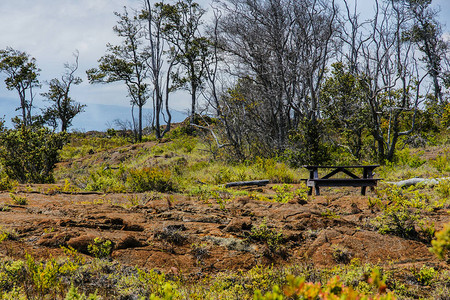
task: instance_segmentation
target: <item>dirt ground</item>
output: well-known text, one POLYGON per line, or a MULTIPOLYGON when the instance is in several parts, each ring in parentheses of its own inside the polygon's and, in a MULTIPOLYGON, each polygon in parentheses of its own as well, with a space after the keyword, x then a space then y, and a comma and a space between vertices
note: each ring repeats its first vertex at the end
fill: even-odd
MULTIPOLYGON (((26 252, 40 258, 55 257, 63 253, 59 246, 70 246, 88 255, 88 246, 96 237, 111 240, 115 246, 111 257, 122 264, 160 270, 168 273, 209 274, 227 270, 247 270, 257 265, 281 265, 301 263, 310 263, 317 267, 328 267, 340 263, 346 263, 353 258, 359 258, 363 263, 367 262, 398 267, 421 266, 425 264, 442 268, 449 268, 446 264, 440 261, 428 250, 429 244, 419 240, 406 239, 391 235, 382 235, 372 229, 369 221, 376 214, 369 207, 367 198, 374 195, 369 191, 367 196, 360 196, 358 188, 337 188, 323 189, 321 196, 313 196, 305 203, 276 203, 252 200, 247 197, 232 199, 222 206, 213 200, 203 201, 193 197, 165 194, 117 194, 83 193, 73 194, 51 193, 51 186, 46 185, 20 186, 17 195, 27 197, 28 205, 12 205, 10 195, 6 192, 0 193, 0 229, 16 233, 15 238, 0 242, 0 257, 23 258, 26 252), (264 222, 274 232, 281 232, 283 237, 280 244, 272 248, 264 242, 249 238, 252 227, 257 228, 264 222), (130 205, 133 199, 141 204, 130 205)), ((444 223, 449 221, 449 216, 443 209, 431 213, 437 229, 441 229, 444 223)), ((255 192, 269 194, 274 192, 268 187, 254 188, 255 192)))

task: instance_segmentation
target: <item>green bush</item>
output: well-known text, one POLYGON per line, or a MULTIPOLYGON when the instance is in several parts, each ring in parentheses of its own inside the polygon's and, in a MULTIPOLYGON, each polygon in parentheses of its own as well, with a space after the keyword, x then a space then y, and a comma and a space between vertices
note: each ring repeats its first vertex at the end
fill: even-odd
POLYGON ((408 148, 404 148, 406 149, 399 150, 396 152, 395 157, 395 162, 399 165, 404 166, 408 166, 412 168, 417 168, 421 166, 426 163, 426 160, 421 158, 423 155, 423 151, 413 154, 411 152, 408 148))
POLYGON ((267 221, 265 218, 262 223, 258 226, 253 226, 250 234, 248 238, 255 241, 261 241, 266 243, 270 251, 274 253, 278 252, 280 250, 283 240, 283 236, 281 232, 278 232, 272 229, 267 226, 267 221))
POLYGON ((97 258, 103 258, 108 257, 111 255, 113 248, 112 242, 109 240, 105 240, 98 237, 94 239, 94 242, 88 245, 88 252, 93 256, 97 258))
POLYGON ((288 184, 284 184, 280 186, 273 186, 272 189, 276 192, 275 201, 281 203, 286 203, 292 200, 297 199, 299 203, 303 203, 307 202, 308 196, 307 197, 308 189, 304 183, 302 183, 298 189, 293 189, 293 186, 288 184))
POLYGON ((16 195, 13 193, 9 193, 10 197, 13 203, 13 204, 18 205, 27 205, 28 203, 28 199, 25 197, 16 195))
POLYGON ((432 284, 437 275, 437 271, 432 267, 428 267, 424 265, 418 270, 415 268, 411 269, 412 272, 415 278, 421 285, 428 286, 432 284))
POLYGON ((274 158, 268 159, 257 157, 254 167, 261 173, 263 177, 268 179, 274 183, 294 183, 294 175, 291 170, 287 167, 285 163, 278 163, 274 158))
POLYGON ((446 259, 446 257, 449 262, 450 260, 450 254, 449 256, 450 250, 450 223, 447 223, 442 230, 435 233, 435 235, 436 239, 431 242, 432 246, 433 247, 429 250, 434 253, 441 259, 446 259))
POLYGON ((439 182, 437 186, 436 185, 436 189, 441 196, 445 198, 450 198, 450 180, 448 179, 441 179, 443 180, 439 180, 439 182))
POLYGON ((380 201, 377 202, 381 210, 381 214, 375 218, 374 223, 380 233, 385 234, 392 234, 407 238, 417 237, 417 233, 414 226, 417 225, 420 218, 420 211, 402 190, 400 187, 394 186, 389 186, 385 189, 379 192, 380 201), (386 203, 384 205, 381 199, 386 203))
MULTIPOLYGON (((87 181, 85 189, 87 190, 118 193, 127 191, 123 183, 120 179, 120 175, 108 168, 103 168, 103 169, 91 172, 87 181)), ((119 174, 121 171, 119 169, 119 174)))
POLYGON ((163 192, 176 191, 175 183, 172 179, 170 170, 161 169, 157 167, 146 167, 141 169, 130 169, 127 178, 127 185, 131 191, 137 192, 154 191, 163 192))
POLYGON ((22 183, 50 183, 54 181, 52 173, 58 160, 58 152, 63 146, 67 138, 66 134, 62 133, 53 133, 47 128, 42 128, 38 129, 22 127, 23 128, 6 130, 0 133, 0 164, 3 165, 4 171, 11 179, 17 180, 22 183))
POLYGON ((432 166, 436 168, 440 173, 449 172, 450 172, 450 151, 447 150, 446 152, 441 155, 437 156, 434 160, 431 161, 432 166))
POLYGON ((0 191, 6 191, 13 190, 18 184, 19 183, 15 180, 13 180, 5 173, 1 173, 0 171, 0 191))

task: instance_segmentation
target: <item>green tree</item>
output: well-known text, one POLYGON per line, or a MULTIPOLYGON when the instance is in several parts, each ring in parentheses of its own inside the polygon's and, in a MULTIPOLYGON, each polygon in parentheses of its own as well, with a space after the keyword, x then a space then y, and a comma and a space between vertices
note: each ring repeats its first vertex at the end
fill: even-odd
POLYGON ((337 62, 332 65, 332 69, 331 76, 327 78, 321 90, 320 99, 323 116, 329 123, 328 129, 333 132, 334 142, 346 149, 357 159, 361 159, 363 143, 364 132, 368 125, 367 120, 370 115, 364 98, 367 92, 361 84, 361 81, 354 75, 353 75, 343 63, 337 62))
POLYGON ((205 12, 199 5, 191 0, 182 1, 178 0, 174 5, 161 3, 157 4, 161 9, 163 20, 163 32, 165 39, 171 44, 171 55, 181 67, 178 71, 173 73, 173 79, 178 87, 187 87, 191 95, 191 110, 190 123, 193 124, 195 117, 198 93, 202 88, 203 81, 205 76, 205 63, 209 53, 209 40, 200 34, 200 27, 202 24, 202 18, 205 12))
POLYGON ((33 89, 40 86, 38 79, 40 69, 37 67, 35 58, 32 58, 26 53, 9 47, 4 50, 0 50, 0 71, 6 74, 5 84, 8 90, 16 90, 19 96, 20 105, 16 110, 21 110, 22 116, 22 122, 24 126, 28 126, 32 124, 32 111, 34 96, 33 89))
MULTIPOLYGON (((131 16, 125 7, 123 15, 115 11, 115 15, 119 18, 118 23, 113 29, 116 34, 123 39, 122 43, 118 45, 107 44, 107 54, 99 59, 99 67, 91 69, 87 71, 88 78, 90 83, 100 83, 123 82, 127 85, 128 95, 131 99, 131 107, 138 106, 138 116, 137 135, 136 140, 142 141, 142 115, 143 107, 146 103, 149 96, 149 86, 145 81, 148 77, 149 67, 147 63, 149 56, 148 52, 143 46, 143 41, 144 33, 141 21, 137 16, 131 16)), ((133 116, 133 124, 135 123, 134 114, 133 116)), ((134 110, 132 109, 132 115, 134 110)))
POLYGON ((61 131, 66 132, 71 125, 73 118, 80 113, 83 112, 86 105, 82 105, 74 101, 69 95, 71 86, 80 84, 83 80, 79 77, 74 76, 78 68, 78 59, 79 55, 77 51, 74 55, 75 57, 75 62, 73 65, 65 64, 65 73, 60 80, 56 78, 52 79, 49 84, 49 92, 40 94, 54 104, 44 110, 44 118, 49 125, 56 128, 59 122, 61 125, 61 131))

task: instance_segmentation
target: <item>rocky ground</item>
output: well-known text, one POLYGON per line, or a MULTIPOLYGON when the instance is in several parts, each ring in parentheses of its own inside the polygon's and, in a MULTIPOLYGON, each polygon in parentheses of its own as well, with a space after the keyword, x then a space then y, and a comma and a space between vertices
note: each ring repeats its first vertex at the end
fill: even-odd
MULTIPOLYGON (((428 265, 440 268, 448 268, 445 262, 439 261, 428 249, 430 245, 421 239, 407 239, 392 235, 383 235, 374 230, 370 222, 377 212, 370 208, 368 198, 374 194, 370 191, 367 196, 359 196, 357 188, 340 188, 324 189, 321 196, 312 196, 305 204, 294 200, 288 203, 278 203, 254 200, 247 197, 239 197, 220 203, 213 200, 201 200, 196 197, 150 193, 141 194, 61 193, 46 185, 20 186, 17 195, 28 198, 28 205, 13 205, 7 192, 0 193, 0 229, 15 233, 13 237, 0 243, 0 257, 21 258, 27 253, 39 258, 55 257, 63 253, 59 246, 70 246, 82 253, 89 254, 88 247, 97 238, 112 241, 114 246, 111 258, 123 264, 161 270, 167 273, 210 274, 227 270, 247 270, 257 265, 278 265, 310 263, 318 267, 327 267, 337 264, 347 263, 353 258, 358 258, 363 262, 375 263, 393 267, 403 267, 428 265)), ((450 219, 446 210, 442 209, 429 213, 438 230, 450 219)), ((273 191, 268 187, 254 188, 255 192, 270 196, 273 191)))

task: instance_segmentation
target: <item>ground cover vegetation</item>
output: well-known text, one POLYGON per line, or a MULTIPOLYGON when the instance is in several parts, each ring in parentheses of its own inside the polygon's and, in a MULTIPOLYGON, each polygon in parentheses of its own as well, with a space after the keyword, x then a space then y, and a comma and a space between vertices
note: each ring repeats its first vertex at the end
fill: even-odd
MULTIPOLYGON (((413 262, 395 267, 396 262, 386 263, 361 261, 364 254, 341 242, 329 246, 331 266, 323 267, 316 266, 308 261, 289 263, 294 247, 317 239, 325 229, 314 229, 316 225, 289 233, 289 226, 274 226, 273 220, 250 213, 250 225, 238 235, 242 241, 221 246, 225 238, 195 239, 182 222, 154 229, 152 240, 166 253, 188 252, 198 266, 202 266, 211 258, 218 247, 250 249, 256 245, 261 248, 257 253, 268 259, 267 263, 255 265, 247 271, 225 270, 198 274, 193 277, 181 270, 176 272, 134 266, 115 259, 119 242, 103 230, 84 247, 71 248, 67 241, 62 241, 57 252, 45 257, 34 254, 14 254, 11 248, 2 259, 1 271, 5 274, 0 295, 5 299, 43 299, 47 298, 76 299, 120 299, 128 297, 140 297, 144 299, 208 299, 213 298, 236 299, 333 299, 337 297, 377 299, 407 299, 414 297, 444 300, 449 291, 448 268, 449 179, 444 179, 433 185, 419 185, 403 188, 383 182, 369 197, 362 197, 359 207, 366 211, 357 223, 358 231, 372 232, 423 245, 436 262, 413 262), (298 242, 292 242, 299 233, 304 237, 298 242)), ((96 192, 98 196, 89 201, 83 200, 68 204, 74 208, 79 204, 85 209, 125 208, 125 213, 150 209, 158 200, 166 203, 168 212, 184 202, 180 197, 186 197, 198 206, 209 207, 211 219, 218 211, 226 217, 240 215, 236 207, 241 200, 287 206, 294 205, 304 206, 321 204, 320 218, 331 224, 342 224, 352 214, 333 202, 340 197, 345 197, 346 192, 329 190, 329 196, 307 196, 307 190, 300 178, 308 176, 306 169, 290 167, 288 162, 268 157, 239 163, 213 158, 206 140, 210 134, 198 130, 193 133, 186 130, 188 120, 168 133, 168 141, 159 141, 150 135, 147 142, 135 144, 124 136, 105 140, 106 132, 95 135, 69 134, 68 142, 59 153, 65 159, 59 163, 53 174, 56 184, 31 186, 12 184, 2 187, 10 193, 0 211, 10 213, 18 206, 31 207, 35 193, 46 195, 73 195, 96 192), (265 189, 232 189, 223 187, 225 182, 269 178, 272 186, 265 189), (116 200, 107 200, 107 195, 120 195, 116 200)), ((450 160, 440 161, 440 157, 448 155, 448 144, 420 148, 404 148, 396 160, 379 168, 379 173, 386 177, 386 181, 396 181, 412 177, 443 178, 450 176, 450 160)), ((4 227, 0 236, 4 247, 11 242, 23 242, 23 232, 4 227)), ((52 236, 60 231, 55 223, 45 229, 42 234, 52 236)), ((118 224, 121 229, 128 225, 112 219, 109 224, 118 224)), ((354 202, 353 197, 343 202, 354 202)))
POLYGON ((53 104, 41 114, 32 114, 34 90, 39 87, 37 62, 25 53, 10 48, 0 51, 0 71, 6 74, 6 88, 18 91, 21 116, 14 119, 15 128, 7 129, 0 120, 0 213, 3 221, 0 225, 0 299, 407 299, 447 299, 449 293, 450 123, 448 47, 430 0, 376 1, 373 18, 363 22, 347 1, 264 1, 218 0, 208 24, 205 10, 191 0, 152 4, 146 0, 143 7, 117 12, 118 22, 114 30, 123 40, 121 45, 107 45, 107 53, 99 59, 99 66, 86 72, 91 83, 125 82, 133 106, 139 109, 131 130, 68 134, 72 119, 84 109, 69 96, 71 86, 82 82, 77 76, 78 54, 73 65, 66 64, 64 76, 49 83, 49 92, 41 94, 53 104), (329 189, 326 196, 308 196, 303 179, 309 177, 302 164, 349 164, 380 163, 376 176, 384 179, 368 198, 343 188, 329 189), (187 89, 191 95, 191 113, 184 123, 171 124, 169 96, 177 89, 187 89), (227 182, 269 179, 268 187, 225 188, 227 182), (142 108, 150 99, 155 112, 147 136, 142 119, 142 108), (394 183, 415 177, 437 179, 431 183, 401 187, 394 183), (201 94, 205 107, 198 106, 201 94))

